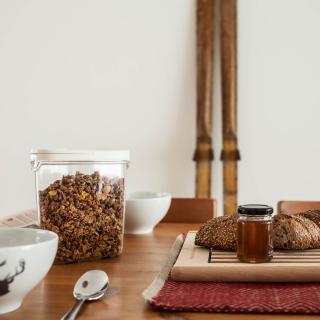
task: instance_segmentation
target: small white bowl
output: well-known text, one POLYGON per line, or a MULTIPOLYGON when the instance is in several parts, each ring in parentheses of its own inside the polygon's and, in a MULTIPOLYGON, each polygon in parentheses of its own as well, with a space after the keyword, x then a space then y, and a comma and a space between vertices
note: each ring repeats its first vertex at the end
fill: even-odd
POLYGON ((171 196, 169 193, 153 192, 135 192, 128 195, 126 199, 125 227, 125 233, 130 234, 144 234, 151 233, 157 223, 159 223, 166 214, 170 206, 171 202, 171 196))
POLYGON ((45 230, 25 228, 0 228, 0 314, 6 313, 15 310, 20 307, 25 296, 33 288, 45 277, 53 262, 56 254, 58 242, 58 237, 55 233, 45 230))

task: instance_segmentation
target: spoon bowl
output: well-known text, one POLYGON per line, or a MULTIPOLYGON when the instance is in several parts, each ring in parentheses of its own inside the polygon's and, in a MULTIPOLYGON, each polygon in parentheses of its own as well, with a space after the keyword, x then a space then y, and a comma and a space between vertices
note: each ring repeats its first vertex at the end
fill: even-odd
POLYGON ((82 305, 86 301, 91 301, 100 299, 105 294, 108 289, 109 285, 109 277, 104 271, 100 270, 92 270, 83 274, 77 281, 75 285, 73 293, 74 297, 78 300, 74 305, 62 318, 62 320, 71 320, 75 319, 82 305))
POLYGON ((108 288, 109 284, 109 280, 108 276, 104 271, 100 270, 92 270, 83 274, 77 281, 74 288, 73 294, 75 298, 79 300, 83 299, 90 300, 95 300, 98 298, 95 298, 97 295, 104 294, 108 288))

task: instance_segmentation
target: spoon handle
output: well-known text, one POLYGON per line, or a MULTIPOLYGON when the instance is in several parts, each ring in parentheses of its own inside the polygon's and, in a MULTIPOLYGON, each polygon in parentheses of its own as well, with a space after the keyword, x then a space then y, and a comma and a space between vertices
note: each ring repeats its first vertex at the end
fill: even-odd
POLYGON ((85 299, 80 299, 82 300, 78 300, 72 307, 61 319, 62 320, 72 320, 76 319, 76 317, 82 305, 85 301, 85 299))

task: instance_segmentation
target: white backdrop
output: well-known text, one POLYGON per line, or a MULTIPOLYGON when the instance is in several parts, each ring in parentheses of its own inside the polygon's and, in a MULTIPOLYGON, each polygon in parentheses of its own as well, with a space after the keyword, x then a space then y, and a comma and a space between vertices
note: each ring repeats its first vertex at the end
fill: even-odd
MULTIPOLYGON (((33 177, 29 164, 29 151, 32 147, 92 149, 130 149, 132 159, 129 174, 129 190, 158 190, 169 191, 175 196, 192 196, 194 192, 194 164, 192 158, 195 145, 195 0, 120 0, 63 0, 53 1, 31 0, 2 0, 0 4, 0 189, 0 217, 34 206, 34 192, 33 177)), ((278 199, 319 199, 320 163, 319 123, 320 111, 320 19, 320 2, 316 0, 239 0, 239 142, 242 158, 239 168, 239 203, 256 202, 275 205, 278 199)), ((219 46, 216 42, 214 104, 214 146, 216 157, 214 164, 213 195, 217 198, 221 209, 222 180, 219 156, 221 148, 220 103, 219 46)))

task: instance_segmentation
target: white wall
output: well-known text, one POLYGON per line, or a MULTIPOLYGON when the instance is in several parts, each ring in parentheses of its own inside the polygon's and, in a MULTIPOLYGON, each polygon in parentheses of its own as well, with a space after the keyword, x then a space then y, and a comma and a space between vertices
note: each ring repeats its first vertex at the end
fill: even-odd
POLYGON ((291 0, 253 1, 241 0, 239 11, 239 130, 242 159, 240 166, 240 190, 239 194, 241 202, 265 202, 273 204, 280 199, 313 199, 320 200, 320 139, 320 86, 320 2, 316 0, 291 0))
MULTIPOLYGON (((34 206, 34 186, 29 164, 29 150, 33 147, 55 148, 60 147, 91 149, 130 149, 132 158, 129 174, 129 190, 167 190, 175 196, 192 196, 194 191, 194 164, 191 160, 195 144, 195 13, 194 0, 168 0, 102 1, 66 0, 55 1, 27 0, 2 0, 0 6, 0 216, 34 206)), ((320 161, 320 146, 319 141, 320 92, 318 88, 320 73, 320 2, 316 0, 239 0, 239 141, 242 158, 239 169, 239 201, 275 204, 279 198, 319 199, 320 161)), ((215 67, 215 131, 214 193, 221 207, 221 164, 218 159, 221 147, 219 68, 215 67)), ((219 48, 217 42, 215 61, 219 60, 219 48)))

